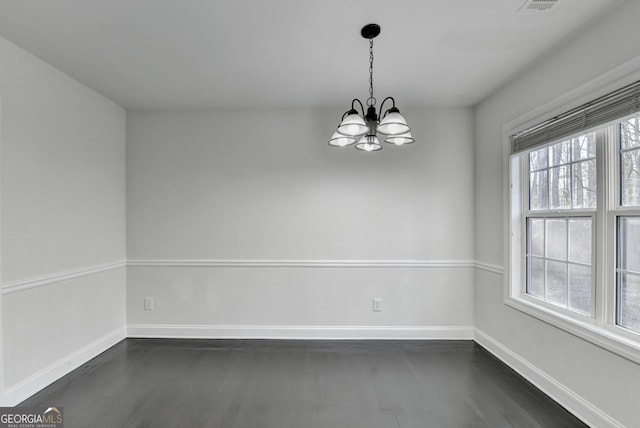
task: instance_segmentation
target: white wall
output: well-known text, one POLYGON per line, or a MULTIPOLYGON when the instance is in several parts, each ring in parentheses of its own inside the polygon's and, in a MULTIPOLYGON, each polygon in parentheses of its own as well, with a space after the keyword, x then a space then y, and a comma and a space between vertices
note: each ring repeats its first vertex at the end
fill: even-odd
MULTIPOLYGON (((503 141, 502 128, 504 124, 584 84, 640 55, 640 46, 637 42, 637 23, 640 16, 640 2, 628 2, 607 17, 592 23, 581 33, 538 61, 519 77, 476 107, 475 164, 475 253, 480 263, 502 266, 503 262, 503 141)), ((616 426, 615 420, 624 426, 637 426, 640 415, 637 399, 640 395, 640 366, 529 316, 503 305, 503 275, 477 268, 475 279, 475 324, 480 333, 479 340, 516 366, 517 370, 530 374, 533 380, 544 386, 564 404, 595 426, 616 426)))
MULTIPOLYGON (((472 114, 470 108, 404 109, 419 143, 404 148, 386 147, 381 153, 364 153, 351 149, 341 150, 325 145, 342 112, 338 109, 135 111, 128 113, 127 185, 128 257, 135 264, 128 269, 128 320, 131 334, 161 334, 160 326, 172 326, 174 335, 191 335, 184 326, 205 326, 200 336, 220 336, 222 326, 245 326, 237 335, 287 336, 274 328, 298 326, 370 327, 374 330, 343 333, 348 336, 397 334, 372 328, 376 326, 419 326, 429 335, 433 326, 470 326, 472 321, 472 270, 468 261, 473 259, 472 221, 472 114), (383 312, 371 312, 371 298, 383 297, 383 312), (154 297, 156 309, 143 311, 143 296, 154 297), (202 267, 184 266, 189 260, 201 260, 202 267), (352 261, 374 260, 357 268, 352 261), (341 261, 342 267, 328 266, 327 261, 341 261), (408 260, 419 261, 410 267, 402 264, 408 260), (260 335, 254 327, 265 329, 260 335)), ((339 334, 328 330, 313 334, 331 336, 339 334)))
POLYGON ((7 41, 0 38, 0 98, 2 102, 1 141, 2 146, 1 183, 1 255, 4 401, 11 406, 48 383, 124 337, 125 309, 125 161, 126 115, 123 109, 7 41))

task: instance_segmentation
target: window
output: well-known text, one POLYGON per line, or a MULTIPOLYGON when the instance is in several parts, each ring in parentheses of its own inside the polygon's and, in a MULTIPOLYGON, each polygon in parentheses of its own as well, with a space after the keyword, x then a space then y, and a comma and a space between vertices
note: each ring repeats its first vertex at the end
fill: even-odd
POLYGON ((509 266, 505 297, 508 304, 640 362, 640 103, 635 102, 640 96, 640 81, 509 136, 511 153, 509 164, 510 203, 509 266))
POLYGON ((622 327, 640 333, 640 214, 634 210, 640 210, 640 116, 636 115, 619 123, 619 158, 620 206, 633 211, 626 211, 617 217, 616 238, 617 242, 616 291, 616 324, 622 327))
POLYGON ((526 293, 549 303, 587 315, 592 314, 593 288, 592 280, 594 276, 592 247, 597 188, 596 169, 595 133, 591 132, 530 152, 528 156, 528 207, 524 216, 526 231, 526 293))
POLYGON ((617 285, 617 324, 623 327, 636 332, 640 332, 640 217, 636 216, 622 216, 618 218, 618 240, 619 244, 618 251, 617 285))

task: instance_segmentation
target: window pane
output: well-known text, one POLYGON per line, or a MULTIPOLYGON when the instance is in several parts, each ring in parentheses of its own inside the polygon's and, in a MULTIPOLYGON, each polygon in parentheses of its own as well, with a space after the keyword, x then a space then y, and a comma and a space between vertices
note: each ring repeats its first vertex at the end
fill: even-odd
POLYGON ((547 171, 543 171, 535 172, 530 174, 530 210, 546 210, 548 207, 548 194, 547 171))
POLYGON ((537 256, 544 257, 544 240, 545 236, 544 231, 544 219, 534 218, 530 218, 528 227, 529 235, 529 254, 537 256))
POLYGON ((571 208, 570 170, 570 166, 562 166, 549 169, 549 176, 550 198, 549 205, 550 209, 567 209, 571 208))
POLYGON ((624 273, 620 273, 618 284, 618 325, 640 333, 640 275, 624 273))
POLYGON ((587 315, 591 315, 592 301, 592 236, 593 221, 591 217, 583 217, 539 218, 529 217, 527 221, 527 282, 526 293, 552 303, 587 315))
POLYGON ((625 217, 619 217, 618 245, 619 249, 618 258, 618 268, 629 271, 640 272, 640 217, 627 216, 625 217))
POLYGON ((596 160, 587 160, 572 165, 572 176, 573 190, 572 194, 573 198, 573 208, 596 208, 597 187, 596 160))
POLYGON ((570 163, 571 141, 567 140, 553 145, 549 147, 549 166, 555 166, 570 163))
POLYGON ((537 297, 544 298, 544 260, 537 258, 531 257, 528 258, 529 262, 529 279, 527 289, 527 293, 537 297))
POLYGON ((546 232, 547 242, 546 257, 556 259, 563 260, 567 260, 567 221, 564 219, 547 219, 546 224, 547 225, 546 232))
POLYGON ((592 290, 591 267, 575 265, 569 264, 569 308, 575 310, 588 314, 591 314, 592 290))
POLYGON ((621 153, 621 165, 620 170, 622 187, 621 192, 622 199, 621 204, 624 206, 640 206, 640 149, 633 150, 621 153))
POLYGON ((640 332, 640 274, 633 272, 640 272, 640 217, 636 216, 626 216, 618 218, 618 249, 617 266, 619 270, 617 288, 617 316, 618 324, 624 327, 635 331, 640 332))
POLYGON ((640 147, 640 114, 621 122, 620 124, 621 144, 622 149, 626 149, 636 147, 640 147))
POLYGON ((581 263, 591 264, 592 258, 591 250, 592 242, 592 222, 591 218, 571 218, 569 221, 569 261, 581 263))
POLYGON ((548 148, 545 147, 536 151, 531 152, 529 155, 530 171, 533 171, 547 168, 547 156, 548 148))
POLYGON ((595 133, 591 133, 587 134, 576 137, 572 139, 572 158, 573 162, 581 160, 595 158, 595 133))
POLYGON ((549 261, 546 262, 547 272, 547 301, 558 304, 565 307, 567 306, 567 291, 566 264, 561 262, 549 261))

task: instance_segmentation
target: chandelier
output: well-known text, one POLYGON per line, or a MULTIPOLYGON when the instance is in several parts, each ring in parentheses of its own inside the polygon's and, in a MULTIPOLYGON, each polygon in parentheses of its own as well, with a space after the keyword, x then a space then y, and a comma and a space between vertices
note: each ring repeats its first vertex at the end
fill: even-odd
POLYGON ((369 40, 369 96, 366 102, 367 107, 366 114, 362 102, 358 99, 353 99, 350 110, 344 113, 340 123, 328 143, 331 147, 345 147, 355 144, 355 148, 364 151, 377 151, 382 149, 380 138, 386 143, 398 146, 415 142, 411 134, 410 129, 405 118, 401 115, 393 97, 386 97, 380 105, 379 114, 376 110, 376 99, 373 93, 373 39, 380 34, 380 26, 376 24, 368 24, 362 28, 361 33, 362 37, 369 40), (383 107, 387 101, 391 101, 392 106, 385 111, 383 107), (359 104, 362 115, 356 108, 359 104))

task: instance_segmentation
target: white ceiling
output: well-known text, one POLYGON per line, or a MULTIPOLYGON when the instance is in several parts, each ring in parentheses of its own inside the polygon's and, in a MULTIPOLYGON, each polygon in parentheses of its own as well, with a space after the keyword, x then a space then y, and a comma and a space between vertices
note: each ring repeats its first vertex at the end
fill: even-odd
POLYGON ((374 42, 374 81, 377 98, 393 95, 400 105, 473 105, 511 79, 544 52, 619 4, 623 0, 561 0, 548 12, 529 13, 517 12, 524 0, 269 0, 0 0, 0 35, 39 57, 126 108, 238 107, 243 106, 325 106, 348 105, 354 96, 364 100, 368 93, 368 41, 360 37, 360 27, 372 21, 382 26, 382 33, 374 42))

